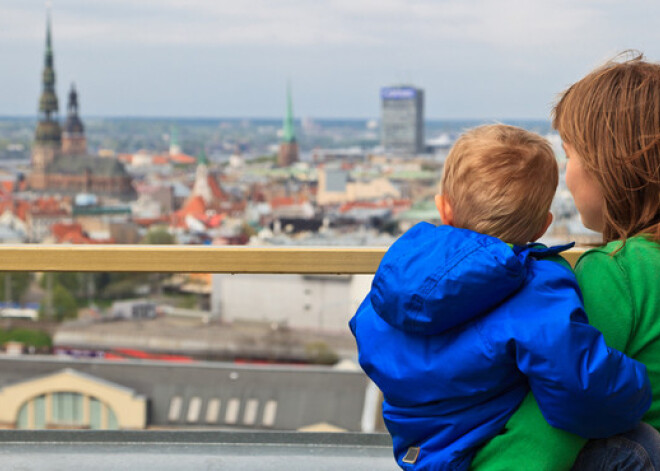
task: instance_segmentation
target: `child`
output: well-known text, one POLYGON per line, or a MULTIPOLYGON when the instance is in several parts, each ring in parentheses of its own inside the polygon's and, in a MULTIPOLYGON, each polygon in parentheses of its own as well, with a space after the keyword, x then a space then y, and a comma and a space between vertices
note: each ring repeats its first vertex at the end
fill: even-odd
POLYGON ((547 420, 554 425, 588 437, 601 437, 633 429, 651 401, 648 380, 643 366, 606 346, 601 334, 587 323, 575 278, 569 269, 554 260, 563 247, 553 248, 525 244, 541 237, 551 222, 550 206, 558 180, 557 164, 549 144, 538 135, 511 126, 493 125, 470 130, 457 141, 446 160, 442 194, 435 201, 444 225, 437 227, 421 222, 392 244, 378 268, 369 294, 349 323, 358 345, 360 365, 384 393, 383 416, 392 438, 396 460, 403 469, 467 469, 475 450, 501 430, 531 387, 547 420))
MULTIPOLYGON (((564 93, 555 108, 553 124, 562 138, 567 156, 566 182, 585 226, 603 234, 605 246, 586 252, 578 261, 575 272, 584 297, 584 306, 592 324, 602 331, 607 343, 646 365, 653 391, 654 402, 642 420, 660 430, 660 64, 645 62, 641 56, 622 62, 611 62, 587 75, 564 93)), ((528 469, 549 470, 569 469, 586 440, 552 428, 545 424, 531 395, 507 424, 505 433, 496 437, 477 454, 473 468, 480 470, 528 469)), ((645 469, 650 458, 658 466, 657 436, 643 441, 637 436, 619 438, 627 445, 611 439, 607 442, 622 452, 633 449, 633 456, 626 457, 629 469, 645 469), (638 446, 629 447, 631 442, 642 442, 642 455, 637 454, 638 446), (648 442, 655 443, 657 448, 648 450, 648 442)), ((614 465, 614 454, 604 455, 604 443, 594 440, 583 451, 575 468, 584 469, 587 464, 599 469, 608 469, 605 464, 614 465)))

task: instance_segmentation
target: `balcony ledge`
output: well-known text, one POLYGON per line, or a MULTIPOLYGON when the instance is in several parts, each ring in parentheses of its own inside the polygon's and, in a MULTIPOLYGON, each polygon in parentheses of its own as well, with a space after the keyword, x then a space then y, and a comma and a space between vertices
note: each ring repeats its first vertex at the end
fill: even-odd
POLYGON ((386 434, 341 433, 191 431, 0 431, 2 468, 35 471, 59 469, 93 469, 99 471, 116 471, 130 469, 168 471, 191 469, 245 471, 249 470, 278 471, 319 470, 336 471, 399 470, 392 455, 391 438, 386 434))

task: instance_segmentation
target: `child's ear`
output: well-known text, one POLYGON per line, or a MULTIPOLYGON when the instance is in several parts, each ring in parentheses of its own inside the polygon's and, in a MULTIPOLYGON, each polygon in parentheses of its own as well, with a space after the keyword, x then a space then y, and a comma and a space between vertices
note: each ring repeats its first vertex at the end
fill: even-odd
POLYGON ((453 209, 450 203, 447 198, 440 194, 435 194, 435 201, 436 207, 438 211, 443 224, 452 226, 454 221, 453 213, 453 209))
POLYGON ((544 235, 547 230, 552 222, 553 220, 553 214, 549 211, 545 222, 541 230, 536 234, 534 236, 530 242, 534 242, 544 235))

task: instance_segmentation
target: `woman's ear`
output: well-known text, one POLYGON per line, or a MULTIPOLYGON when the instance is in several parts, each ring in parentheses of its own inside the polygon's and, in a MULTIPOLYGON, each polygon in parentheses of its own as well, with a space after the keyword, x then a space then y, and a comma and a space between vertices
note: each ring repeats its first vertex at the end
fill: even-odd
POLYGON ((453 213, 453 209, 450 203, 445 196, 436 193, 435 198, 435 204, 443 224, 453 226, 454 220, 453 213))
POLYGON ((530 242, 534 242, 544 235, 547 230, 552 222, 553 220, 553 214, 549 211, 545 222, 541 230, 536 234, 535 235, 530 242))

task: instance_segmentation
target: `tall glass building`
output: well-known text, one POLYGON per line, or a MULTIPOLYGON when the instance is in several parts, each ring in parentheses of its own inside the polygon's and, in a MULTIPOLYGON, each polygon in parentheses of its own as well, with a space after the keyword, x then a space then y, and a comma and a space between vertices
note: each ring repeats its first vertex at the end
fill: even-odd
POLYGON ((382 110, 381 115, 382 137, 382 144, 386 152, 398 154, 416 154, 424 152, 424 90, 412 86, 394 86, 381 88, 381 94, 382 110))

